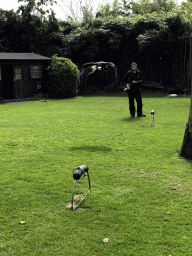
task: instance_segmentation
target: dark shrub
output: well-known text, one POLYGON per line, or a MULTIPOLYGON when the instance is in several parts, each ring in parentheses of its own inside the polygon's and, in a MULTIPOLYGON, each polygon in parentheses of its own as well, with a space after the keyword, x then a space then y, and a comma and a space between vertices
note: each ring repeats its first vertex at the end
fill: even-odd
POLYGON ((48 70, 47 83, 47 93, 49 97, 54 98, 69 98, 73 97, 77 95, 77 91, 78 81, 77 82, 79 71, 76 65, 69 59, 61 57, 57 57, 57 55, 54 55, 51 63, 47 70, 48 70))

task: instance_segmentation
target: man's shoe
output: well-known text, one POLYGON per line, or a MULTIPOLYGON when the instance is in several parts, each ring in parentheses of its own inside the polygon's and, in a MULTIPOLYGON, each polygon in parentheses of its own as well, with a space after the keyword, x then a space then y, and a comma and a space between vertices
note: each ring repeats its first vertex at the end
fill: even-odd
POLYGON ((136 117, 134 116, 136 115, 131 115, 132 118, 136 117))

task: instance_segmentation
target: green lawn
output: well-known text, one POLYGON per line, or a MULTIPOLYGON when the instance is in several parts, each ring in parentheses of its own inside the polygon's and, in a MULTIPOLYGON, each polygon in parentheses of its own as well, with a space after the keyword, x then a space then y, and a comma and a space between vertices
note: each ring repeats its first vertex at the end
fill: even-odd
MULTIPOLYGON (((87 255, 120 256, 124 255, 145 256, 162 256, 192 255, 192 247, 191 243, 192 235, 192 161, 180 158, 179 154, 189 113, 190 97, 166 98, 167 95, 158 94, 152 95, 143 95, 143 111, 148 117, 131 119, 129 113, 127 96, 123 94, 104 94, 64 100, 47 100, 47 104, 41 101, 6 104, 0 104, 0 153, 1 157, 0 166, 0 255, 24 256, 29 255, 87 255), (71 202, 73 183, 73 168, 84 164, 88 166, 91 183, 91 191, 76 210, 72 211, 68 206, 71 202), (151 109, 155 109, 155 126, 151 127, 151 109), (103 238, 109 238, 109 243, 103 243, 103 238), (23 225, 19 221, 26 221, 23 225)), ((87 177, 76 182, 75 195, 85 195, 89 190, 87 177)))

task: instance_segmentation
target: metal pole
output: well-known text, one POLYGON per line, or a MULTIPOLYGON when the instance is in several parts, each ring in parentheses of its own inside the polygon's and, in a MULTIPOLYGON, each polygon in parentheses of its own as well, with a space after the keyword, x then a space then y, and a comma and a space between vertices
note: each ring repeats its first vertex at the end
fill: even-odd
POLYGON ((89 190, 91 190, 90 180, 89 173, 87 172, 89 183, 89 190))
POLYGON ((73 199, 74 191, 76 180, 74 180, 73 188, 72 195, 72 211, 73 209, 73 199))
POLYGON ((90 189, 87 193, 81 200, 72 210, 75 210, 79 205, 85 198, 87 196, 90 191, 90 189))
POLYGON ((91 189, 90 179, 88 171, 87 172, 89 184, 89 191, 87 193, 81 200, 77 205, 76 204, 74 208, 73 205, 74 191, 75 187, 76 179, 74 179, 73 189, 72 194, 72 210, 75 210, 79 205, 85 198, 87 196, 91 189))
POLYGON ((154 125, 154 115, 152 115, 152 120, 151 127, 155 126, 154 125))
POLYGON ((152 110, 151 112, 152 118, 151 127, 155 126, 154 125, 154 118, 155 110, 152 110))

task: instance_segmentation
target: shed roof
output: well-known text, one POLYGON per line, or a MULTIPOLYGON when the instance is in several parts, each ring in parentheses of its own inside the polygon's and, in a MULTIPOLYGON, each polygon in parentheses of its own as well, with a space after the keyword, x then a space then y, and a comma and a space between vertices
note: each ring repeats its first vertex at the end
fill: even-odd
POLYGON ((51 60, 51 58, 40 55, 33 53, 20 53, 0 52, 0 60, 51 60))

